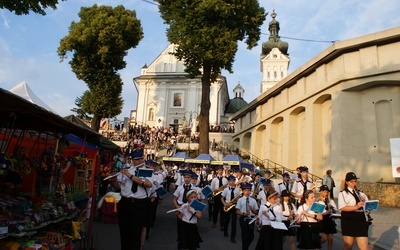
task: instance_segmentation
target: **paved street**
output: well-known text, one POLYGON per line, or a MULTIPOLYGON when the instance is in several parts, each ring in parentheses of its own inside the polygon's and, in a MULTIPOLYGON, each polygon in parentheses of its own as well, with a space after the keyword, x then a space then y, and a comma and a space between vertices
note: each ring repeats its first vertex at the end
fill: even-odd
MULTIPOLYGON (((150 238, 144 243, 144 249, 155 249, 172 250, 177 249, 177 244, 176 239, 177 235, 176 230, 176 218, 174 214, 168 214, 165 212, 172 208, 172 194, 167 194, 163 204, 159 206, 157 219, 154 228, 151 229, 150 238)), ((198 224, 200 234, 204 242, 200 244, 201 249, 241 249, 240 230, 239 225, 236 239, 238 243, 231 243, 229 237, 223 237, 223 232, 218 228, 211 228, 211 223, 208 219, 207 211, 204 211, 201 219, 198 224)), ((385 240, 386 246, 384 249, 399 249, 396 238, 397 232, 394 228, 384 232, 378 235, 378 230, 384 230, 391 221, 398 220, 399 215, 393 217, 393 212, 399 210, 394 208, 388 208, 382 207, 381 212, 374 215, 374 224, 371 230, 370 245, 370 249, 383 249, 371 245, 375 242, 385 240), (385 213, 388 216, 384 218, 385 213)), ((94 225, 93 249, 103 250, 120 249, 119 238, 119 230, 117 224, 106 224, 96 221, 94 225)), ((334 238, 334 249, 342 249, 343 245, 340 232, 334 238)), ((255 238, 250 248, 254 250, 259 235, 256 231, 255 238)), ((283 249, 289 249, 287 242, 283 249)), ((322 249, 327 249, 324 244, 322 249)), ((353 249, 357 249, 355 246, 353 249)))

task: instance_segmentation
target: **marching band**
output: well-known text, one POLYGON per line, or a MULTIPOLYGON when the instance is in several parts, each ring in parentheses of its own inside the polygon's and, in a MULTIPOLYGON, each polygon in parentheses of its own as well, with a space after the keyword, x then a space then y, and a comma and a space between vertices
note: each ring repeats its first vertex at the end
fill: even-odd
POLYGON ((208 169, 201 169, 186 163, 181 166, 171 166, 166 169, 162 168, 159 163, 151 160, 143 162, 143 154, 134 152, 121 172, 116 174, 112 178, 116 190, 121 192, 122 199, 118 206, 121 240, 121 245, 125 249, 142 249, 144 241, 148 238, 150 230, 156 219, 157 208, 164 198, 157 190, 167 187, 167 178, 174 178, 173 186, 173 209, 168 212, 176 214, 177 223, 178 249, 188 248, 197 249, 202 240, 197 229, 197 220, 201 218, 202 212, 206 213, 207 201, 209 207, 208 216, 212 221, 211 228, 215 228, 219 224, 224 237, 228 237, 232 243, 236 243, 237 223, 239 223, 242 249, 248 249, 252 242, 256 237, 256 249, 282 249, 285 241, 289 241, 290 249, 319 249, 323 243, 327 242, 327 249, 332 249, 333 234, 337 233, 336 224, 332 216, 342 211, 342 229, 344 233, 345 244, 352 244, 354 236, 362 249, 371 219, 368 214, 362 210, 362 203, 367 200, 366 195, 357 190, 354 184, 358 178, 352 173, 346 174, 346 188, 339 197, 339 210, 329 193, 330 189, 324 184, 317 189, 315 183, 310 182, 308 176, 308 168, 303 166, 298 169, 299 178, 293 179, 294 174, 269 172, 263 176, 260 172, 255 173, 252 169, 232 169, 228 166, 219 165, 208 169), (152 177, 145 178, 136 176, 139 168, 153 169, 152 177), (355 221, 363 223, 365 230, 359 234, 353 234, 355 221), (271 175, 282 175, 282 182, 273 187, 271 175), (191 207, 194 200, 204 204, 203 208, 191 207), (129 209, 146 214, 140 218, 132 214, 129 209), (320 211, 315 210, 314 203, 318 203, 324 208, 320 211), (125 232, 135 228, 135 235, 125 232), (298 243, 296 247, 296 234, 298 243))

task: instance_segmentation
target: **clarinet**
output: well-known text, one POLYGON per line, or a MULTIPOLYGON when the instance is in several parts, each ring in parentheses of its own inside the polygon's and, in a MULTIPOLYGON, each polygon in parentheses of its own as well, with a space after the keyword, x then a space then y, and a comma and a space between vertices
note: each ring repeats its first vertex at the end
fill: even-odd
MULTIPOLYGON (((360 209, 364 212, 366 222, 368 222, 372 221, 372 218, 370 216, 370 211, 365 211, 365 209, 363 208, 360 209)), ((365 202, 364 196, 363 198, 361 195, 362 191, 361 191, 355 187, 354 188, 355 194, 356 194, 360 201, 365 202)))

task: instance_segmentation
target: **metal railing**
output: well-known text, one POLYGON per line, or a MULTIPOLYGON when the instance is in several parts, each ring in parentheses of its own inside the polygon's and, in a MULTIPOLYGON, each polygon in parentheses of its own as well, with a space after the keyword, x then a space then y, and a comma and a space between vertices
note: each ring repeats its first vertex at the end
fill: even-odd
MULTIPOLYGON (((220 141, 215 149, 216 151, 220 151, 223 156, 235 154, 239 155, 242 159, 257 166, 261 171, 269 170, 275 174, 280 176, 285 173, 297 174, 297 171, 290 169, 271 160, 267 159, 261 159, 256 156, 247 150, 242 150, 233 145, 230 144, 225 141, 220 141)), ((308 176, 311 182, 314 182, 322 179, 322 178, 309 172, 308 176)))

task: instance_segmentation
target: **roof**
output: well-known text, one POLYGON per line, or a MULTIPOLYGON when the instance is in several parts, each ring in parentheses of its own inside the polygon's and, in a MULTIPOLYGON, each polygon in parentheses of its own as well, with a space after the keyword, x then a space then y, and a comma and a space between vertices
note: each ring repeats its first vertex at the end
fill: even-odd
POLYGON ((295 84, 300 79, 309 75, 313 72, 320 66, 331 62, 336 58, 344 54, 359 50, 366 47, 384 45, 400 41, 400 26, 394 28, 346 40, 342 41, 336 42, 320 53, 286 77, 280 81, 275 85, 257 97, 252 101, 247 106, 230 117, 229 120, 236 120, 244 116, 249 112, 253 111, 259 106, 265 103, 270 99, 280 94, 283 90, 288 88, 295 84))
POLYGON ((45 109, 44 108, 6 90, 0 88, 0 120, 4 122, 5 126, 9 129, 34 130, 43 132, 47 132, 67 134, 73 134, 81 139, 86 137, 86 141, 105 149, 112 150, 118 150, 119 148, 117 145, 108 143, 106 138, 89 128, 86 128, 72 122, 56 114, 45 109))
POLYGON ((11 89, 10 88, 10 92, 23 98, 28 101, 56 114, 58 114, 52 109, 38 97, 37 97, 31 89, 26 82, 22 82, 11 89))
POLYGON ((242 98, 238 98, 231 99, 228 104, 227 104, 225 109, 225 113, 235 113, 241 109, 247 106, 249 104, 242 98))
POLYGON ((227 155, 227 156, 223 158, 222 162, 225 164, 237 166, 239 166, 240 169, 245 168, 252 170, 254 169, 254 165, 250 163, 246 162, 238 155, 227 155))
POLYGON ((215 159, 209 154, 200 154, 200 155, 193 159, 187 159, 186 162, 191 163, 208 164, 210 164, 211 161, 215 161, 215 159))
POLYGON ((170 157, 163 157, 163 161, 180 162, 185 162, 186 159, 190 159, 190 157, 184 152, 179 152, 174 155, 170 157))

